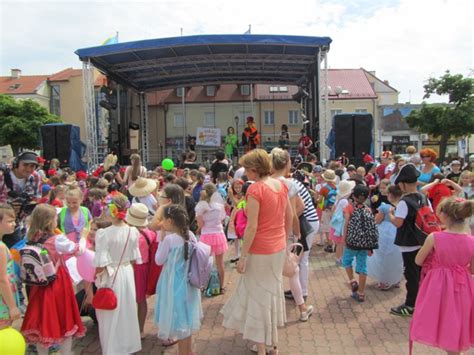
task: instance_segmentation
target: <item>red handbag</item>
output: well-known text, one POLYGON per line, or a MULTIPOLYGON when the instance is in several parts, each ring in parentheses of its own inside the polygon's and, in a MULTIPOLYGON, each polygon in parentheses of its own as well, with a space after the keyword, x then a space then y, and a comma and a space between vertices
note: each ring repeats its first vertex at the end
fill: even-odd
POLYGON ((95 309, 102 310, 113 310, 117 308, 117 298, 115 293, 112 288, 115 282, 118 270, 121 265, 124 254, 127 247, 130 235, 131 228, 129 226, 129 231, 125 245, 118 265, 115 271, 111 287, 99 288, 96 292, 94 296, 92 301, 92 305, 95 309))

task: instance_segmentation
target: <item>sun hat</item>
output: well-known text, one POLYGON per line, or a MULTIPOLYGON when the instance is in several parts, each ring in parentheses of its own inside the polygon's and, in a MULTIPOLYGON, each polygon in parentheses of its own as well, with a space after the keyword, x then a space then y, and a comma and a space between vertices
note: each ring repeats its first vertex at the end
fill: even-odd
POLYGON ((453 165, 461 165, 460 161, 458 160, 453 160, 450 165, 452 166, 453 165))
POLYGON ((397 184, 402 182, 405 183, 416 183, 420 174, 421 173, 417 170, 416 166, 411 163, 406 163, 408 164, 403 165, 395 179, 394 183, 397 184))
POLYGON ((129 192, 132 196, 137 197, 143 197, 147 196, 156 189, 157 185, 155 180, 151 179, 143 178, 139 177, 135 182, 129 189, 129 192))
POLYGON ((322 175, 322 177, 325 181, 334 183, 337 181, 337 177, 334 170, 330 169, 326 169, 322 175))
POLYGON ((147 225, 148 224, 148 220, 147 220, 149 213, 148 207, 145 204, 141 203, 133 203, 127 211, 125 221, 130 225, 134 226, 143 227, 147 225))
POLYGON ((337 197, 338 199, 345 198, 349 197, 351 194, 356 184, 355 181, 349 180, 344 180, 340 182, 338 188, 337 197))

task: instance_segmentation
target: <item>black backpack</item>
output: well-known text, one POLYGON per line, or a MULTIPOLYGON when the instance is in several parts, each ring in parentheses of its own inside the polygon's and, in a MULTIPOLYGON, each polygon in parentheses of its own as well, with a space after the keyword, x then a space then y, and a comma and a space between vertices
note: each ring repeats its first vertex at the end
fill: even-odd
POLYGON ((379 236, 378 229, 375 222, 374 216, 370 210, 370 209, 363 205, 359 206, 353 204, 354 209, 349 221, 348 229, 346 239, 346 244, 348 248, 356 250, 370 250, 378 248, 378 240, 379 236))

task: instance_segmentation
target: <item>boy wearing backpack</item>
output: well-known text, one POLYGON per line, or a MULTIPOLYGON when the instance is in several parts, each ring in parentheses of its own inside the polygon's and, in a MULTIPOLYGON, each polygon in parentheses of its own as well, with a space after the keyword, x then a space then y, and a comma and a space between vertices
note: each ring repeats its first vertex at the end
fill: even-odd
POLYGON ((352 292, 352 298, 359 302, 365 302, 365 288, 367 276, 367 257, 372 254, 372 250, 378 248, 378 231, 372 211, 365 204, 370 192, 368 187, 363 185, 355 185, 353 192, 353 204, 349 204, 344 210, 345 223, 343 237, 346 244, 342 260, 342 265, 345 269, 347 274, 352 292), (359 275, 359 283, 355 280, 352 266, 354 257, 356 260, 356 271, 359 275))
POLYGON ((420 268, 415 262, 415 258, 423 242, 420 237, 417 238, 416 220, 419 211, 426 211, 426 209, 421 210, 421 208, 428 205, 426 197, 417 191, 417 183, 420 173, 413 164, 407 162, 400 170, 395 179, 395 184, 399 186, 404 193, 395 210, 390 212, 390 220, 397 228, 396 238, 394 244, 399 246, 402 253, 404 268, 404 274, 406 281, 406 287, 407 291, 405 303, 397 307, 391 308, 390 314, 402 316, 412 316, 418 291, 420 275, 420 268))

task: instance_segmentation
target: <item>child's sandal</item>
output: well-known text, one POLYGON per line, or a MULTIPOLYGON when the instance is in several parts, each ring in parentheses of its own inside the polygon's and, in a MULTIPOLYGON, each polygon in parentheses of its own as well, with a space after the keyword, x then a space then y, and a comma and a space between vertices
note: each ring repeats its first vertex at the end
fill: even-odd
POLYGON ((356 300, 356 301, 361 303, 364 302, 365 302, 365 294, 360 294, 356 292, 354 292, 351 297, 356 300))

